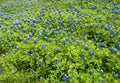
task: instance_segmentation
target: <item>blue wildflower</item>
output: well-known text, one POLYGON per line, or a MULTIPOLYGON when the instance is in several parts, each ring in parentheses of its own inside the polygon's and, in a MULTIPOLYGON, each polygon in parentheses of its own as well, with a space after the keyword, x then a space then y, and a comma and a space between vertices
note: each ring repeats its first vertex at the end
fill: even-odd
POLYGON ((44 66, 44 62, 40 62, 40 66, 44 66))
POLYGON ((92 75, 94 73, 91 71, 89 71, 89 74, 92 75))
POLYGON ((117 75, 116 73, 113 77, 116 79, 120 78, 119 77, 118 73, 117 75))
POLYGON ((89 47, 87 46, 86 45, 84 49, 86 50, 89 50, 89 47))
POLYGON ((102 48, 104 48, 104 43, 100 41, 99 43, 99 47, 102 48))
POLYGON ((104 81, 102 78, 101 83, 105 83, 105 79, 104 81))
POLYGON ((43 44, 42 47, 44 49, 46 49, 46 45, 43 44))
POLYGON ((56 59, 56 63, 59 63, 61 60, 60 59, 56 59))
POLYGON ((118 45, 117 48, 120 52, 120 45, 118 45))
POLYGON ((27 55, 29 53, 25 51, 24 50, 24 55, 27 55))
POLYGON ((112 28, 112 23, 109 23, 108 26, 110 28, 112 28))
POLYGON ((0 73, 1 75, 3 71, 0 67, 0 73))
POLYGON ((59 52, 60 52, 60 47, 58 47, 56 51, 59 52))
POLYGON ((41 76, 39 80, 42 81, 45 79, 42 77, 41 76))
POLYGON ((82 59, 85 59, 85 54, 83 54, 81 55, 82 59))
POLYGON ((32 71, 33 76, 35 74, 37 73, 34 71, 32 71))
POLYGON ((94 54, 94 51, 92 50, 90 53, 91 58, 94 54))
POLYGON ((20 50, 19 46, 16 46, 16 50, 20 50))
POLYGON ((29 35, 30 40, 33 36, 33 34, 31 32, 29 35))
POLYGON ((104 75, 104 71, 102 69, 100 72, 100 75, 104 76, 102 75, 104 75))
POLYGON ((116 50, 112 48, 111 47, 110 52, 113 54, 117 54, 117 50, 116 50))
POLYGON ((68 83, 70 79, 70 76, 65 75, 63 78, 63 82, 66 83, 68 83))
POLYGON ((34 44, 37 44, 37 40, 34 40, 34 44))
POLYGON ((30 56, 33 60, 34 56, 33 53, 32 55, 31 53, 30 56))

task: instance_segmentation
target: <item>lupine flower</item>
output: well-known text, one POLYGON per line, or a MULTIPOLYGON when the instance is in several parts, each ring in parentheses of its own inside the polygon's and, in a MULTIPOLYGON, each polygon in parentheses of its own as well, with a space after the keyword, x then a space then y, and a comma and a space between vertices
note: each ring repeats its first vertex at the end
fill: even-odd
POLYGON ((25 51, 24 50, 24 55, 27 55, 29 53, 25 51))
POLYGON ((100 18, 99 22, 101 23, 102 22, 102 18, 100 18))
POLYGON ((30 56, 33 60, 34 56, 33 53, 32 55, 31 53, 30 56))
POLYGON ((94 51, 92 50, 90 53, 91 58, 94 54, 94 51))
POLYGON ((31 32, 29 35, 29 38, 32 38, 33 36, 33 34, 31 32))
POLYGON ((34 71, 32 71, 33 76, 35 74, 37 73, 34 71))
POLYGON ((100 75, 104 75, 104 71, 102 69, 100 72, 100 75))
POLYGON ((60 52, 60 47, 58 47, 56 51, 59 52, 60 52))
POLYGON ((0 67, 0 73, 1 75, 3 71, 0 67))
POLYGON ((109 23, 108 26, 110 28, 112 28, 112 23, 109 23))
POLYGON ((44 66, 44 62, 40 62, 40 66, 44 66))
POLYGON ((44 49, 46 49, 46 45, 43 44, 42 47, 44 49))
POLYGON ((91 71, 89 71, 89 74, 92 75, 94 73, 91 71))
POLYGON ((96 24, 96 28, 98 28, 98 24, 96 24))
POLYGON ((42 77, 41 76, 39 80, 42 81, 45 79, 42 77))
POLYGON ((102 78, 101 83, 105 83, 105 82, 102 78))
POLYGON ((37 44, 37 40, 34 40, 34 44, 37 44))
POLYGON ((20 50, 19 46, 16 46, 16 50, 20 50))
POLYGON ((96 42, 97 40, 95 36, 93 39, 93 42, 96 42))
POLYGON ((102 48, 104 48, 104 43, 100 41, 99 43, 99 47, 102 48))
POLYGON ((24 43, 28 43, 28 40, 24 39, 23 41, 24 43))
POLYGON ((117 52, 117 50, 116 50, 112 48, 111 47, 110 51, 112 54, 116 54, 117 52))
POLYGON ((38 52, 38 50, 36 49, 34 49, 34 53, 37 54, 38 52))
POLYGON ((81 55, 82 59, 85 59, 85 54, 83 54, 81 55))
POLYGON ((117 48, 120 52, 120 45, 118 45, 117 48))
POLYGON ((87 46, 86 45, 84 49, 86 50, 89 50, 89 47, 87 46))
POLYGON ((116 79, 120 78, 119 77, 118 73, 117 75, 116 73, 113 77, 116 79))
POLYGON ((56 59, 56 63, 59 63, 61 60, 60 59, 56 59))
POLYGON ((66 83, 68 83, 70 79, 70 76, 65 75, 63 78, 63 82, 66 83))

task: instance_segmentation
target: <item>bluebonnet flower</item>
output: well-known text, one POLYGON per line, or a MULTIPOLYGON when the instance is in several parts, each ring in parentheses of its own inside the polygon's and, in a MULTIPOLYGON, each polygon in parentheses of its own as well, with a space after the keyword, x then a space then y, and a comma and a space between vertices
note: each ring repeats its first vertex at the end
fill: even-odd
POLYGON ((16 46, 16 50, 20 50, 19 46, 16 46))
POLYGON ((83 9, 84 9, 84 6, 80 7, 83 9))
POLYGON ((94 55, 94 51, 92 51, 94 50, 90 51, 90 56, 92 57, 94 55))
POLYGON ((118 74, 120 77, 120 71, 119 69, 118 74))
POLYGON ((56 63, 59 63, 61 60, 60 59, 56 59, 56 63))
POLYGON ((30 56, 33 60, 34 56, 33 53, 32 55, 31 53, 30 56))
POLYGON ((10 32, 11 35, 14 33, 11 29, 10 32))
POLYGON ((69 39, 67 38, 64 40, 69 41, 69 39))
POLYGON ((63 78, 63 83, 68 83, 70 79, 70 76, 65 75, 63 78))
POLYGON ((109 23, 108 26, 110 28, 112 28, 112 23, 109 23))
POLYGON ((116 50, 112 48, 111 47, 110 52, 113 54, 117 54, 117 50, 116 50))
POLYGON ((86 50, 89 50, 89 47, 87 46, 86 45, 84 49, 86 50))
POLYGON ((109 20, 110 16, 110 15, 108 15, 107 17, 109 20))
POLYGON ((34 53, 37 54, 38 52, 38 50, 36 49, 34 49, 34 53))
POLYGON ((101 83, 105 83, 105 79, 104 81, 102 78, 101 83))
POLYGON ((118 16, 116 16, 116 19, 118 19, 118 16))
POLYGON ((100 18, 99 22, 101 23, 102 22, 102 18, 100 18))
POLYGON ((104 71, 102 69, 100 72, 100 75, 104 76, 102 75, 104 75, 104 71))
POLYGON ((24 55, 27 55, 29 53, 25 51, 24 50, 24 55))
POLYGON ((56 51, 59 52, 61 51, 59 46, 56 51))
POLYGON ((85 59, 85 54, 83 54, 81 55, 82 59, 85 59))
POLYGON ((65 30, 67 33, 69 31, 67 27, 65 30))
POLYGON ((29 35, 30 40, 33 36, 33 34, 31 32, 29 35))
POLYGON ((42 77, 41 76, 39 80, 42 81, 45 79, 42 77))
POLYGON ((55 31, 53 30, 52 29, 51 35, 54 35, 55 31))
POLYGON ((96 42, 97 40, 95 36, 93 39, 93 42, 96 42))
POLYGON ((35 28, 32 32, 32 36, 33 35, 36 33, 36 29, 35 28))
POLYGON ((64 46, 65 44, 66 46, 66 40, 65 40, 62 42, 64 46))
POLYGON ((97 8, 97 6, 93 6, 92 9, 92 10, 96 10, 97 8))
POLYGON ((99 47, 102 48, 104 48, 104 43, 100 41, 99 43, 99 47))
POLYGON ((46 45, 43 44, 42 47, 44 49, 46 49, 46 45))
POLYGON ((1 75, 3 71, 0 67, 0 73, 1 75))
POLYGON ((26 39, 23 40, 24 43, 28 43, 28 40, 26 39))
POLYGON ((117 75, 116 73, 113 77, 116 79, 120 78, 119 77, 118 73, 117 75))
POLYGON ((33 75, 37 73, 33 70, 32 73, 33 75))
POLYGON ((13 49, 14 48, 10 47, 10 51, 13 51, 13 49))
POLYGON ((120 52, 120 45, 118 45, 117 48, 120 52))
POLYGON ((96 24, 96 28, 98 28, 98 24, 96 24))
POLYGON ((40 66, 44 66, 44 62, 40 62, 40 66))
POLYGON ((42 34, 41 33, 38 37, 38 39, 42 38, 42 34))
POLYGON ((34 44, 37 44, 37 40, 34 40, 34 44))
POLYGON ((94 73, 91 71, 89 71, 89 74, 92 75, 94 73))

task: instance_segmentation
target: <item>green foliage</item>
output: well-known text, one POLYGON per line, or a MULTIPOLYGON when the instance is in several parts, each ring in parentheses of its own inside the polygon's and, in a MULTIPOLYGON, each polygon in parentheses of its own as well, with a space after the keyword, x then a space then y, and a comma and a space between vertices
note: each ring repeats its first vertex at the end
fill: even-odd
POLYGON ((21 1, 8 3, 0 5, 0 64, 0 83, 63 83, 105 83, 119 83, 120 79, 120 37, 120 20, 120 16, 119 12, 120 7, 119 0, 107 0, 103 2, 102 0, 26 0, 23 2, 21 1))

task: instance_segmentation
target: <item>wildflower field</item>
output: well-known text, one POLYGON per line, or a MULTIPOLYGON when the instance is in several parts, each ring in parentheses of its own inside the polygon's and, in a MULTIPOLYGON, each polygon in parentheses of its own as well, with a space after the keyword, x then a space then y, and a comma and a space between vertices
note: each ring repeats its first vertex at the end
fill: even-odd
POLYGON ((120 83, 120 0, 0 0, 0 83, 120 83))

